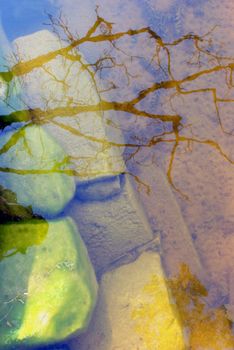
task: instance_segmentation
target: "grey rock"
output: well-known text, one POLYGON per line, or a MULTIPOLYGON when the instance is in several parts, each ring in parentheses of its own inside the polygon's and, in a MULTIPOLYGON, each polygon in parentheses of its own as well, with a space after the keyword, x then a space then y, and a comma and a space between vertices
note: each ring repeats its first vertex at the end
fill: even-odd
POLYGON ((131 250, 153 239, 153 235, 147 219, 138 197, 133 188, 130 179, 124 174, 120 184, 121 188, 120 193, 105 200, 95 200, 91 201, 81 200, 75 200, 67 212, 71 215, 76 222, 83 239, 87 246, 90 257, 95 267, 96 271, 100 273, 108 268, 112 262, 119 258, 131 250))
POLYGON ((149 186, 151 192, 147 193, 143 190, 138 193, 144 207, 153 232, 160 232, 162 256, 165 270, 168 276, 176 276, 179 272, 182 264, 187 264, 189 267, 191 272, 197 276, 203 283, 207 283, 207 278, 199 256, 186 223, 171 187, 165 175, 160 168, 152 164, 149 166, 142 165, 139 174, 140 179, 149 186))

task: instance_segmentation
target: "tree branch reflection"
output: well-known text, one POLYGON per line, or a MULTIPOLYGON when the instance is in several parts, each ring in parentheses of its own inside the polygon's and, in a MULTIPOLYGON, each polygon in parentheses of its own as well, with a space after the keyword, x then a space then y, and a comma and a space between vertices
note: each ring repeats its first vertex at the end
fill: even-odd
MULTIPOLYGON (((229 91, 233 86, 232 77, 234 66, 233 58, 215 52, 212 37, 215 27, 202 36, 189 33, 171 42, 165 41, 154 31, 150 27, 146 27, 119 32, 114 32, 112 23, 99 16, 97 8, 97 19, 82 38, 71 32, 65 19, 61 14, 57 19, 49 14, 49 25, 53 32, 57 34, 63 43, 63 47, 27 61, 23 61, 17 56, 18 62, 12 66, 10 71, 1 73, 9 81, 16 77, 24 77, 37 68, 41 68, 53 79, 59 84, 63 84, 65 93, 67 81, 57 78, 45 65, 59 56, 73 63, 78 61, 81 65, 81 70, 87 71, 98 93, 100 101, 94 104, 77 102, 73 99, 61 101, 61 106, 46 109, 36 108, 17 111, 1 117, 1 123, 2 127, 17 121, 41 124, 55 124, 70 133, 108 147, 129 148, 133 150, 125 157, 127 162, 131 160, 145 147, 153 147, 160 143, 171 143, 172 147, 167 172, 167 176, 170 183, 176 191, 180 192, 179 188, 173 182, 173 169, 179 145, 185 142, 189 144, 196 143, 202 144, 212 148, 216 151, 228 162, 233 164, 233 160, 226 153, 218 142, 210 139, 197 138, 183 135, 187 126, 184 116, 179 113, 156 113, 148 110, 148 107, 140 108, 143 103, 156 92, 171 91, 170 104, 178 96, 205 94, 211 95, 215 109, 218 123, 222 131, 231 136, 233 132, 225 131, 219 109, 219 103, 230 103, 234 102, 233 98, 218 95, 217 87, 190 88, 191 83, 200 81, 203 77, 209 78, 223 71, 226 75, 226 84, 229 91), (74 128, 54 119, 58 117, 67 118, 76 116, 78 124, 83 113, 109 112, 126 113, 126 118, 134 116, 158 123, 166 124, 171 131, 152 136, 147 139, 147 135, 142 136, 139 130, 139 136, 132 134, 132 139, 137 138, 137 142, 118 143, 108 139, 102 139, 82 133, 79 128, 74 128), (148 58, 149 65, 156 65, 166 79, 155 81, 142 89, 138 86, 138 91, 135 96, 124 101, 106 99, 106 93, 119 90, 118 85, 118 79, 114 81, 110 80, 106 88, 100 85, 100 79, 105 82, 105 73, 102 79, 103 72, 114 69, 120 69, 127 78, 127 85, 131 88, 132 83, 137 79, 137 75, 132 74, 124 60, 118 60, 122 53, 128 55, 132 61, 141 56, 129 55, 124 48, 119 54, 117 45, 121 40, 129 37, 140 38, 144 38, 150 42, 154 48, 154 55, 148 58), (197 71, 177 80, 173 65, 173 50, 184 44, 189 45, 190 55, 189 66, 196 67, 197 71), (96 61, 88 64, 83 62, 83 58, 77 50, 82 50, 82 45, 98 43, 106 43, 110 45, 109 50, 103 50, 96 61), (167 135, 175 135, 169 139, 167 135)), ((111 122, 108 118, 102 122, 106 123, 111 122)), ((7 171, 14 171, 14 169, 7 169, 7 171)))

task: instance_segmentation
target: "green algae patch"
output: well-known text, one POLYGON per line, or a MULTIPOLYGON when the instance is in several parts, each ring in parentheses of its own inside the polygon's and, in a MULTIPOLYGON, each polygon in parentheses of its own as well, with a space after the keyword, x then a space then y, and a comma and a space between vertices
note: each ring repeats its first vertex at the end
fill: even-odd
POLYGON ((46 221, 39 219, 35 219, 27 222, 17 223, 8 223, 0 225, 0 261, 6 258, 14 255, 18 253, 26 254, 28 248, 32 246, 39 245, 43 242, 47 234, 48 228, 48 224, 46 221))
MULTIPOLYGON (((48 222, 45 234, 45 222, 40 224, 38 219, 33 228, 37 227, 38 237, 34 242, 30 241, 26 249, 22 248, 18 249, 18 253, 3 258, 0 262, 0 274, 1 278, 0 293, 0 347, 12 347, 19 344, 32 345, 54 342, 62 340, 73 334, 84 331, 88 325, 96 302, 97 292, 97 284, 94 272, 88 256, 87 251, 74 223, 70 218, 48 222)), ((13 223, 4 225, 4 232, 24 232, 28 232, 33 225, 34 219, 27 223, 13 223)), ((34 231, 31 236, 36 236, 34 231)))
POLYGON ((34 216, 31 206, 26 207, 18 204, 17 199, 17 197, 14 192, 13 192, 9 190, 5 189, 0 185, 0 222, 14 221, 21 220, 28 220, 33 218, 34 216))
POLYGON ((19 205, 26 207, 31 206, 33 213, 48 218, 53 217, 63 210, 64 206, 68 203, 73 196, 75 191, 75 182, 69 164, 68 157, 61 147, 51 138, 41 126, 35 125, 29 125, 16 129, 12 129, 1 134, 0 141, 0 180, 1 186, 15 193, 19 205))

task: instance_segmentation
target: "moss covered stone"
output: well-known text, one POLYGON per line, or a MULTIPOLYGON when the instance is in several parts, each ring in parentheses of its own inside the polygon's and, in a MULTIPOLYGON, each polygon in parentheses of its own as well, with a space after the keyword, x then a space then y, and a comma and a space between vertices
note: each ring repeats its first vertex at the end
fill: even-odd
POLYGON ((73 222, 70 218, 47 222, 40 220, 32 220, 22 223, 11 223, 0 226, 1 255, 0 266, 1 283, 0 288, 0 348, 12 348, 16 345, 24 344, 28 345, 48 343, 63 340, 74 333, 83 331, 87 327, 96 301, 97 289, 97 282, 85 247, 73 222), (23 233, 21 241, 20 233, 23 233))

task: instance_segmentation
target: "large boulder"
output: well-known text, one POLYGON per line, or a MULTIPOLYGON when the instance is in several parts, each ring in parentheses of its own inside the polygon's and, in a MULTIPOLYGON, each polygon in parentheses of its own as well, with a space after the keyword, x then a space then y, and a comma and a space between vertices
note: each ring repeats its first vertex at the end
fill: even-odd
POLYGON ((23 89, 23 99, 28 107, 32 109, 38 108, 46 114, 44 121, 48 130, 62 145, 73 161, 79 181, 113 175, 121 173, 125 169, 120 150, 124 148, 120 146, 122 141, 119 129, 115 127, 112 139, 117 145, 110 142, 110 138, 107 134, 108 125, 112 116, 106 114, 102 109, 98 83, 97 78, 92 69, 78 50, 63 50, 64 47, 69 46, 68 42, 62 41, 58 36, 47 30, 43 30, 17 39, 13 43, 13 47, 20 62, 27 64, 27 70, 21 72, 21 78, 23 89))
POLYGON ((27 222, 11 223, 0 225, 0 273, 1 277, 0 292, 0 348, 7 346, 11 349, 20 344, 28 345, 48 343, 63 340, 77 332, 81 332, 85 330, 89 322, 95 304, 97 292, 97 282, 85 247, 74 224, 70 218, 47 222, 40 220, 32 220, 27 222))
POLYGON ((26 207, 31 206, 34 213, 46 217, 51 217, 56 215, 63 210, 64 206, 68 203, 73 196, 75 191, 75 184, 66 154, 63 150, 48 134, 41 126, 31 125, 18 128, 5 129, 0 135, 0 183, 2 187, 15 193, 19 204, 26 207))
POLYGON ((81 336, 79 340, 75 340, 71 345, 71 350, 85 350, 89 349, 102 350, 127 350, 131 349, 146 350, 185 350, 185 343, 183 337, 183 331, 178 314, 169 291, 168 292, 166 281, 162 269, 159 254, 152 252, 145 252, 134 262, 120 267, 112 271, 106 273, 102 278, 100 286, 100 296, 95 313, 87 333, 81 336))

